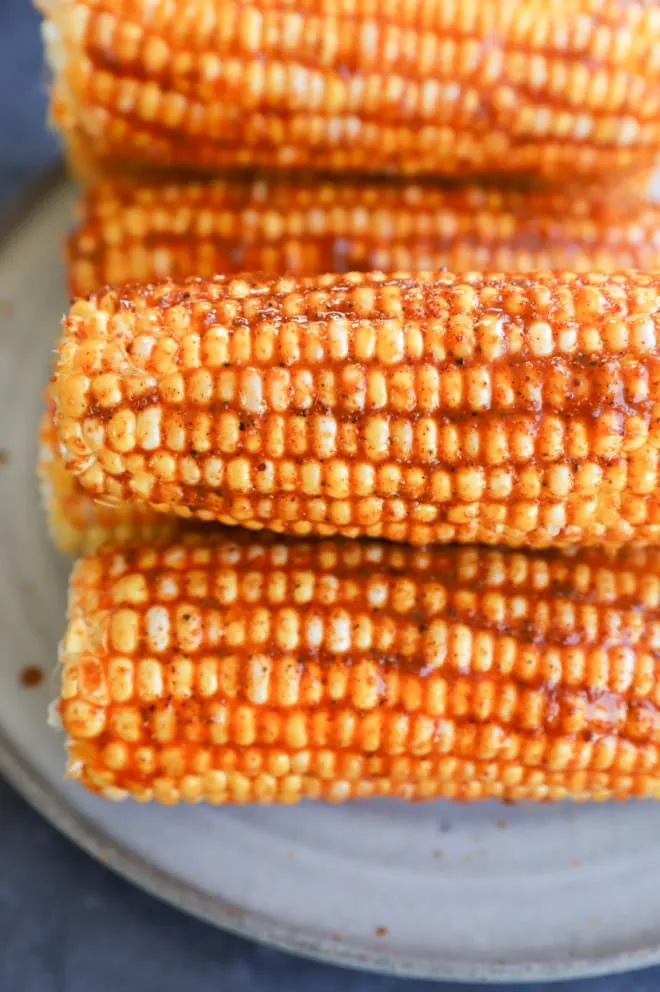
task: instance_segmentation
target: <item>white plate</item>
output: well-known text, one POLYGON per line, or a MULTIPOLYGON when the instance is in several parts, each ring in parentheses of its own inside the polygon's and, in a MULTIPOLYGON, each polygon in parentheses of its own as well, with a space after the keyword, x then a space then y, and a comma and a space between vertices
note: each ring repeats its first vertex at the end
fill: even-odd
POLYGON ((383 800, 342 807, 308 804, 295 808, 163 808, 104 803, 63 780, 63 740, 45 725, 46 704, 55 693, 55 648, 63 628, 67 564, 49 547, 34 479, 35 434, 53 341, 66 303, 59 244, 71 220, 73 192, 63 184, 50 192, 1 246, 0 268, 0 320, 0 448, 6 455, 0 468, 0 768, 28 799, 72 839, 139 885, 190 912, 228 929, 318 958, 383 971, 433 977, 489 980, 555 978, 627 969, 660 961, 660 805, 637 803, 591 807, 508 807, 492 804, 462 808, 441 802, 413 807, 383 800), (42 666, 49 674, 39 688, 22 688, 19 674, 28 665, 42 666))

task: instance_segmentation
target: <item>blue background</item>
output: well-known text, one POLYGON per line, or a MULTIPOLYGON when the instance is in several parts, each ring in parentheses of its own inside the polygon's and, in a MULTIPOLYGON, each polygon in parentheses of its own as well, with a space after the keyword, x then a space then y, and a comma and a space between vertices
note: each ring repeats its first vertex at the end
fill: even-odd
MULTIPOLYGON (((0 778, 0 992, 244 992, 299 992, 303 990, 357 992, 409 992, 416 989, 467 990, 484 987, 410 981, 345 971, 296 958, 222 933, 183 915, 135 889, 78 850, 41 819, 0 778)), ((14 203, 22 188, 57 158, 56 143, 45 128, 45 80, 38 31, 38 18, 27 0, 0 0, 0 212, 14 203)), ((660 967, 638 973, 594 980, 560 983, 559 988, 573 992, 649 992, 660 989, 660 967)), ((530 985, 500 987, 532 992, 548 986, 530 985)))

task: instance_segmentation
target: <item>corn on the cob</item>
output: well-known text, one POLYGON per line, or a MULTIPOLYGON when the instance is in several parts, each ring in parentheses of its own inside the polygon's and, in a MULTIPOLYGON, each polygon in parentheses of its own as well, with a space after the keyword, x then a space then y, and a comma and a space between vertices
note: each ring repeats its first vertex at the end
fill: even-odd
POLYGON ((659 274, 632 273, 617 275, 538 274, 525 277, 439 274, 351 274, 303 279, 228 277, 109 290, 74 302, 64 326, 53 383, 58 434, 66 464, 87 491, 106 500, 147 502, 159 510, 199 519, 300 534, 385 537, 417 544, 458 541, 538 547, 583 544, 651 543, 660 540, 659 450, 660 446, 659 274))
POLYGON ((513 172, 559 177, 616 175, 652 167, 660 149, 660 8, 647 0, 428 0, 376 3, 371 0, 304 0, 293 7, 278 0, 191 0, 156 5, 147 0, 36 0, 45 15, 44 37, 54 74, 51 115, 76 149, 92 159, 141 160, 154 164, 205 167, 260 164, 294 167, 470 174, 513 172))
POLYGON ((68 244, 69 279, 72 296, 89 293, 105 285, 250 271, 279 274, 304 275, 362 270, 425 270, 526 272, 534 270, 613 271, 631 268, 660 268, 660 207, 639 197, 592 191, 524 191, 477 187, 444 188, 407 182, 305 181, 292 177, 252 179, 238 178, 168 184, 113 181, 95 184, 83 195, 77 227, 68 244))
POLYGON ((71 581, 68 629, 61 648, 62 684, 59 712, 68 737, 69 774, 110 799, 132 796, 143 801, 293 802, 304 796, 337 800, 386 794, 408 798, 599 799, 660 795, 660 692, 656 658, 660 645, 660 549, 531 553, 454 547, 420 550, 377 542, 284 542, 240 532, 184 535, 176 544, 106 548, 76 564, 71 581))
POLYGON ((64 466, 58 450, 57 435, 53 420, 53 406, 49 403, 40 423, 37 470, 50 536, 56 548, 64 554, 75 555, 93 551, 103 544, 118 541, 148 540, 157 536, 174 536, 181 528, 183 521, 157 512, 142 504, 133 503, 116 506, 95 502, 81 486, 79 482, 64 466))

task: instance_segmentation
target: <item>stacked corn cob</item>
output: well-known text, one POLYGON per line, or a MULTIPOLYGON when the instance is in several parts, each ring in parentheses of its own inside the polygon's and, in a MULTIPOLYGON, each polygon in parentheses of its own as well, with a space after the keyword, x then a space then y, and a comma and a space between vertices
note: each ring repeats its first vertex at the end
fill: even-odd
POLYGON ((57 68, 51 110, 82 167, 107 160, 213 168, 236 164, 428 173, 523 173, 565 179, 577 174, 598 179, 613 172, 628 173, 655 165, 660 138, 658 94, 660 14, 656 5, 643 0, 301 0, 294 5, 277 0, 196 0, 158 4, 145 0, 38 0, 47 18, 44 34, 52 64, 57 68))
POLYGON ((71 295, 87 294, 106 284, 117 284, 251 271, 275 274, 312 275, 328 272, 437 270, 444 267, 454 272, 485 271, 523 272, 539 270, 616 271, 631 268, 660 269, 660 207, 634 192, 608 197, 602 189, 534 190, 477 185, 446 187, 427 182, 306 179, 285 175, 254 180, 241 176, 203 181, 139 182, 117 179, 94 184, 83 197, 77 226, 67 247, 71 295))
POLYGON ((304 796, 334 800, 373 796, 536 799, 660 796, 655 673, 660 595, 660 551, 649 550, 544 555, 452 547, 424 551, 392 545, 354 542, 289 543, 240 533, 231 536, 194 534, 176 542, 106 550, 78 562, 72 575, 69 628, 62 647, 63 677, 61 716, 70 737, 71 773, 106 797, 162 801, 295 801, 304 796))
POLYGON ((659 742, 660 554, 648 547, 660 539, 660 350, 659 210, 634 186, 656 159, 660 141, 658 11, 639 0, 522 0, 297 3, 202 0, 156 6, 143 0, 42 0, 47 45, 56 70, 51 109, 87 186, 67 252, 73 301, 63 326, 41 431, 39 470, 55 544, 82 556, 72 574, 59 712, 68 735, 69 773, 103 796, 165 803, 330 800, 386 795, 408 798, 599 799, 660 795, 659 742), (200 173, 244 165, 331 169, 335 172, 200 173), (583 184, 560 189, 547 183, 569 177, 583 184), (617 189, 597 185, 606 169, 617 189))

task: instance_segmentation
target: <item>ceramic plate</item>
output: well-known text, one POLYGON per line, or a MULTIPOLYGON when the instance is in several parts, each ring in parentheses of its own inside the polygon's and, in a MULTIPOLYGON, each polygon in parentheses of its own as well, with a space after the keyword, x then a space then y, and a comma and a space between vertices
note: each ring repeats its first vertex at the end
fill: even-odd
POLYGON ((102 802, 63 779, 64 757, 61 737, 45 725, 47 703, 56 693, 56 646, 63 627, 68 563, 49 546, 34 479, 35 436, 54 338, 66 303, 59 245, 72 219, 73 190, 61 182, 44 194, 0 246, 0 769, 39 810, 75 841, 140 886, 187 911, 233 931, 321 959, 386 972, 467 980, 542 979, 620 970, 660 961, 660 805, 637 803, 594 807, 481 805, 463 808, 440 802, 415 807, 385 800, 337 807, 309 803, 295 808, 160 808, 102 802), (23 686, 21 675, 29 665, 43 669, 47 677, 34 689, 23 686))

